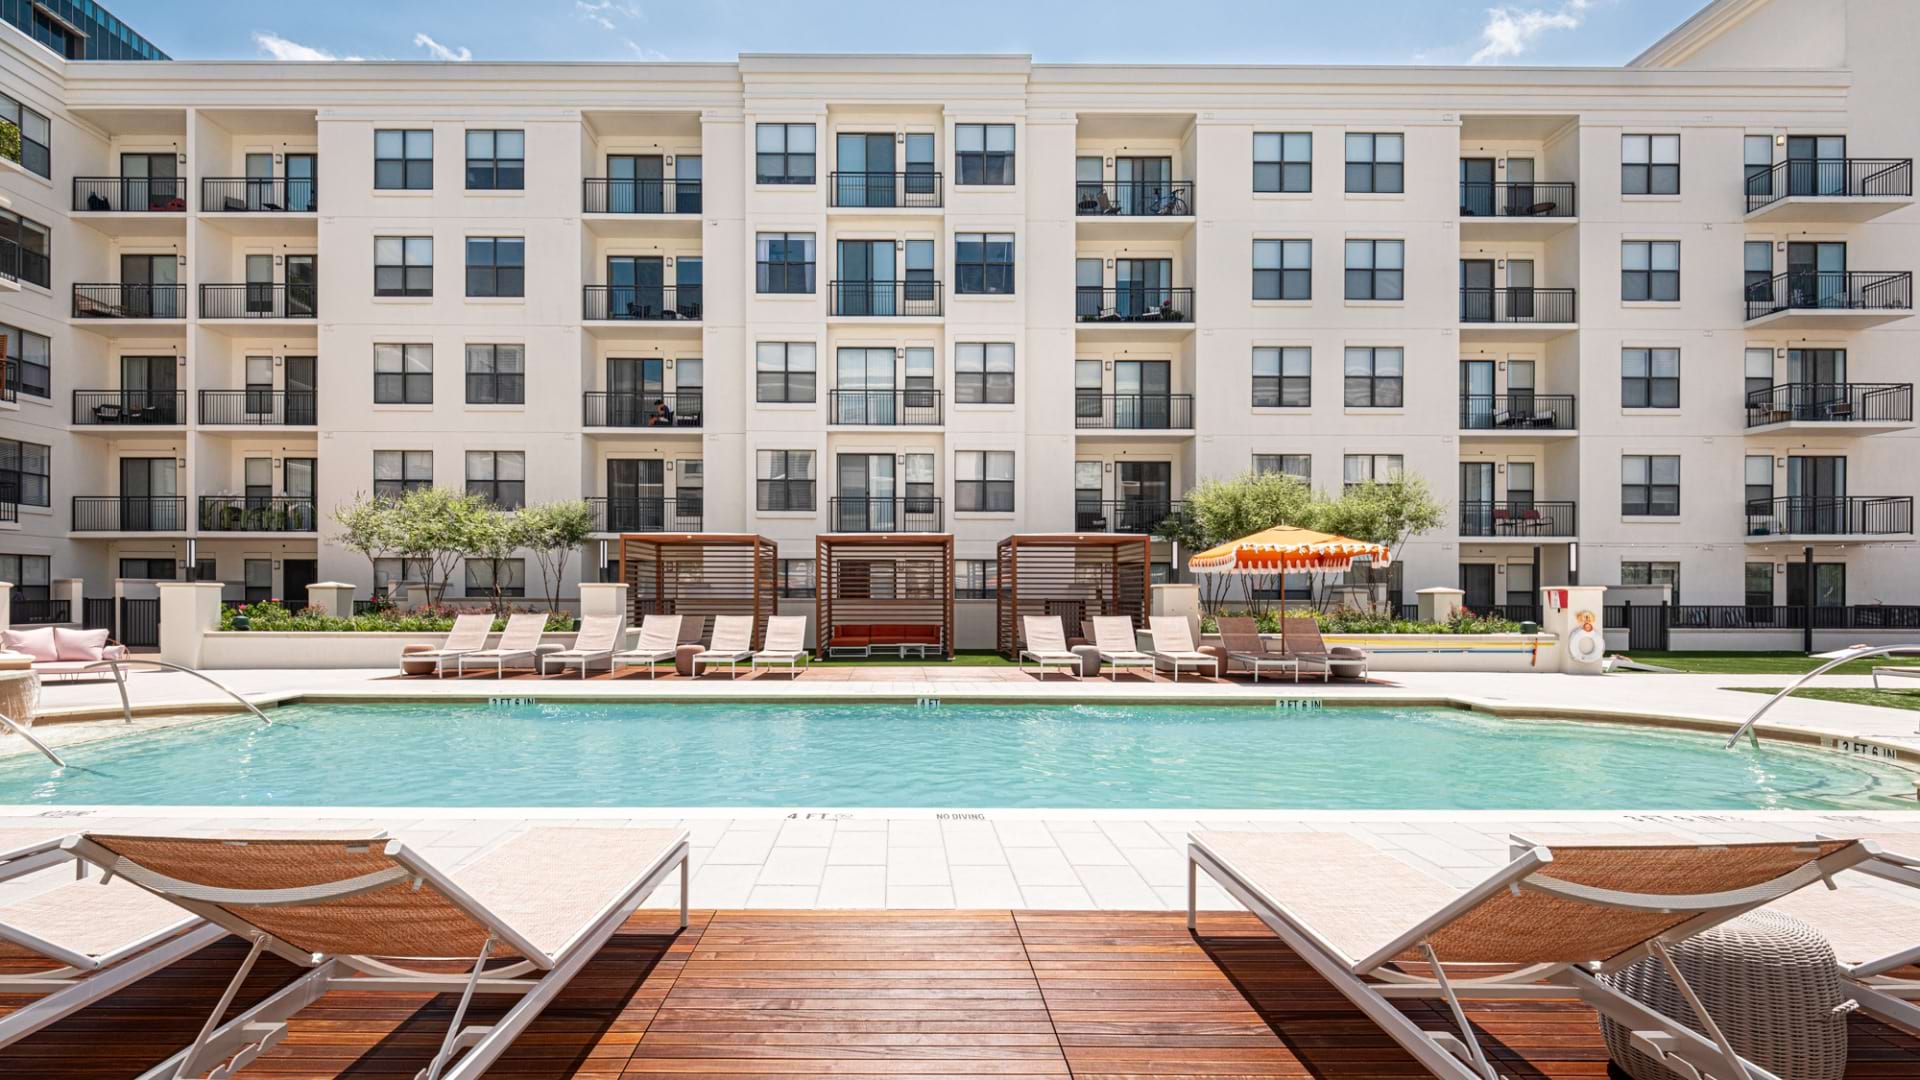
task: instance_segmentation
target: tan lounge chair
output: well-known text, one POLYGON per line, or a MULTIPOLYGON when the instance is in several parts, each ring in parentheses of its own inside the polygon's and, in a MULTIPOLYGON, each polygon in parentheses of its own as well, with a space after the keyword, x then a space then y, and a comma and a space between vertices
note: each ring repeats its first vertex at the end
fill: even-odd
POLYGON ((788 667, 790 675, 797 675, 802 661, 810 661, 810 655, 805 647, 806 617, 802 616, 771 616, 768 621, 763 648, 753 654, 751 666, 756 669, 764 665, 771 667, 783 664, 788 667))
POLYGON ((1872 686, 1876 689, 1880 689, 1880 679, 1885 678, 1895 680, 1908 680, 1920 682, 1920 667, 1902 666, 1876 666, 1871 669, 1872 686))
POLYGON ((648 667, 650 679, 657 677, 657 664, 663 660, 670 662, 675 661, 684 617, 678 614, 648 614, 643 618, 639 640, 634 649, 616 652, 612 659, 616 673, 619 667, 643 665, 648 667))
POLYGON ((1152 668, 1152 657, 1137 649, 1133 620, 1127 616, 1096 616, 1093 620, 1094 642, 1101 663, 1108 667, 1110 680, 1116 680, 1120 668, 1152 668))
POLYGON ((1198 651, 1193 640, 1191 624, 1186 616, 1150 616, 1149 629, 1155 647, 1152 656, 1156 673, 1163 662, 1170 668, 1176 683, 1181 669, 1208 670, 1217 678, 1221 673, 1220 662, 1216 656, 1198 651))
POLYGON ((1022 619, 1026 647, 1019 652, 1018 661, 1021 672, 1026 673, 1026 663, 1030 660, 1036 664, 1043 680, 1048 667, 1066 667, 1077 680, 1081 675, 1081 657, 1067 648, 1064 627, 1059 616, 1029 616, 1022 619))
POLYGON ((533 667, 537 648, 543 635, 547 617, 544 613, 517 613, 511 615, 496 647, 466 653, 456 658, 457 673, 463 677, 466 663, 473 662, 478 667, 495 666, 497 678, 504 678, 504 669, 509 663, 524 662, 528 668, 533 667))
POLYGON ((540 672, 543 677, 547 674, 549 665, 558 665, 563 669, 568 666, 578 666, 581 678, 585 680, 590 666, 611 668, 613 654, 624 638, 625 620, 624 615, 599 615, 584 617, 574 645, 567 649, 539 657, 540 672))
POLYGON ((455 616, 454 624, 440 649, 406 655, 405 660, 417 662, 432 662, 436 677, 443 677, 446 663, 485 648, 487 638, 491 631, 493 616, 486 613, 466 613, 455 616))
POLYGON ((1228 672, 1232 672, 1237 664, 1251 670, 1256 684, 1264 670, 1292 671, 1296 684, 1299 676, 1298 660, 1268 650, 1265 640, 1259 634, 1257 620, 1249 617, 1223 617, 1217 619, 1218 631, 1228 655, 1228 672))
POLYGON ((1833 946, 1845 991, 1865 1010, 1881 1019, 1910 1028, 1920 1028, 1920 981, 1915 969, 1920 963, 1920 834, 1887 834, 1862 837, 1879 849, 1874 858, 1855 867, 1856 874, 1843 875, 1833 890, 1807 890, 1788 896, 1769 908, 1815 927, 1833 946))
POLYGON ((717 616, 714 620, 712 640, 706 648, 692 657, 694 676, 699 677, 702 664, 730 663, 733 678, 738 678, 738 664, 743 660, 751 662, 753 654, 751 644, 754 620, 751 616, 717 616))
POLYGON ((139 888, 252 943, 252 948, 194 1042, 148 1074, 154 1076, 224 1076, 237 1071, 286 1038, 288 1019, 334 990, 355 992, 452 993, 460 995, 445 1037, 419 1074, 426 1080, 470 1080, 481 1075, 584 966, 640 904, 676 868, 681 874, 681 927, 686 925, 688 834, 683 830, 532 828, 512 837, 468 867, 448 875, 397 840, 184 838, 85 834, 69 838, 62 846, 139 888), (222 1024, 233 998, 264 951, 309 971, 263 1002, 222 1024), (493 1025, 462 1026, 475 993, 517 995, 520 999, 493 1025), (469 972, 423 970, 415 963, 456 961, 469 972))
POLYGON ((1320 635, 1317 624, 1312 618, 1298 617, 1282 618, 1282 654, 1294 660, 1301 668, 1316 670, 1322 675, 1323 682, 1329 681, 1331 676, 1331 658, 1320 635))

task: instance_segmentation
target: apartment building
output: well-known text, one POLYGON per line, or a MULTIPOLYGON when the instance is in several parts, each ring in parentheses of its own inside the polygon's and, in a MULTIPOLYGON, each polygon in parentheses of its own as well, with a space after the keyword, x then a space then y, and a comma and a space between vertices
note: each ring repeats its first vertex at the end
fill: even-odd
MULTIPOLYGON (((1023 531, 1150 531, 1201 479, 1280 469, 1326 489, 1404 471, 1422 474, 1451 509, 1447 526, 1414 539, 1376 586, 1407 603, 1422 586, 1461 586, 1472 604, 1529 603, 1543 583, 1668 584, 1688 604, 1920 603, 1912 517, 1920 442, 1912 423, 1915 113, 1920 8, 1900 0, 1716 0, 1624 69, 1040 65, 1023 56, 745 55, 732 64, 71 62, 0 26, 0 115, 26 136, 0 168, 0 323, 10 358, 0 420, 0 572, 30 597, 189 573, 229 583, 229 599, 297 595, 314 579, 378 583, 407 573, 332 544, 332 511, 356 497, 434 484, 482 492, 506 505, 591 498, 602 538, 647 530, 757 532, 778 540, 789 589, 807 589, 814 536, 824 531, 952 532, 965 587, 985 587, 996 540, 1023 531)), ((528 585, 529 562, 468 565, 453 591, 528 585)), ((599 575, 608 552, 596 541, 574 565, 599 575)), ((1183 554, 1156 543, 1163 575, 1183 554)))

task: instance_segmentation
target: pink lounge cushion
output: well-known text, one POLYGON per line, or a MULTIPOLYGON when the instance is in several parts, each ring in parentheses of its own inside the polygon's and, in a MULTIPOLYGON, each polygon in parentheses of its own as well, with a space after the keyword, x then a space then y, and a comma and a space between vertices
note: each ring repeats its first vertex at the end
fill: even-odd
POLYGON ((109 631, 104 629, 76 630, 56 626, 53 631, 59 661, 98 661, 103 657, 109 631))
POLYGON ((44 627, 30 630, 6 630, 5 643, 9 650, 29 655, 35 662, 47 662, 59 660, 54 627, 44 627))

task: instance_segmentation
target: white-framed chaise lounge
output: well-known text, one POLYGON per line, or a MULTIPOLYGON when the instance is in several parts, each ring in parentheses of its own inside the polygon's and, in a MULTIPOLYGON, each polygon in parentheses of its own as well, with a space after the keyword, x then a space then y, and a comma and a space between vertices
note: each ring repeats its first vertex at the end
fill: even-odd
POLYGON ((590 667, 603 665, 610 669, 614 653, 621 643, 625 630, 625 616, 616 614, 584 616, 574 644, 566 649, 539 657, 539 671, 544 678, 550 664, 562 667, 578 666, 582 680, 586 678, 590 667))
POLYGON ((1920 924, 1920 834, 1868 834, 1862 837, 1879 849, 1873 858, 1855 867, 1856 874, 1844 875, 1834 890, 1807 890, 1782 899, 1771 909, 1804 922, 1820 932, 1834 949, 1844 989, 1867 1013, 1912 1029, 1920 1029, 1920 924))
POLYGON ((706 648, 692 656, 693 674, 697 678, 701 673, 702 665, 730 664, 732 677, 737 679, 739 662, 748 661, 751 667, 753 652, 751 645, 754 623, 753 616, 715 616, 711 641, 706 648))
POLYGON ((539 828, 517 833, 471 864, 449 875, 397 840, 146 837, 89 833, 67 838, 62 847, 109 870, 112 874, 251 942, 251 949, 194 1042, 146 1075, 154 1077, 225 1075, 238 1071, 286 1036, 288 1019, 332 991, 460 994, 448 1031, 419 1075, 426 1080, 470 1080, 481 1075, 583 967, 655 888, 677 868, 680 875, 680 925, 687 926, 689 839, 684 829, 539 828), (271 952, 308 971, 265 1001, 222 1024, 221 1018, 262 952, 271 952), (476 993, 517 995, 520 999, 492 1025, 463 1027, 467 1007, 476 993), (457 961, 467 972, 429 971, 412 964, 457 961))
POLYGON ((620 667, 645 665, 648 669, 650 678, 657 678, 657 665, 663 660, 670 663, 675 660, 683 619, 683 615, 654 613, 643 616, 639 639, 633 649, 616 652, 612 658, 615 674, 620 667))
POLYGON ((763 648, 753 653, 751 665, 753 669, 786 665, 790 676, 797 676, 802 661, 810 661, 810 656, 805 647, 806 615, 790 616, 771 616, 768 621, 763 648))
POLYGON ((1082 659, 1068 648, 1062 620, 1057 616, 1039 616, 1030 615, 1022 617, 1025 647, 1018 652, 1018 662, 1021 672, 1025 674, 1027 661, 1035 663, 1043 680, 1048 667, 1064 667, 1077 679, 1081 677, 1082 659))
POLYGON ((1663 1063, 1711 1080, 1773 1080, 1772 1074, 1737 1056, 1703 1008, 1696 1007, 1707 1037, 1616 992, 1596 977, 1656 956, 1687 998, 1692 993, 1667 954, 1667 946, 1873 858, 1875 846, 1858 841, 1784 842, 1724 845, 1531 847, 1469 889, 1450 886, 1358 838, 1339 834, 1197 832, 1189 839, 1188 924, 1197 928, 1197 874, 1207 873, 1434 1075, 1451 1080, 1497 1080, 1460 1003, 1464 999, 1574 998, 1627 1026, 1636 1048, 1663 1063), (1427 1031, 1394 1005, 1396 999, 1441 1000, 1459 1033, 1427 1031))
POLYGON ((1092 619, 1096 649, 1100 662, 1108 668, 1110 681, 1116 680, 1120 668, 1152 668, 1154 659, 1148 654, 1138 650, 1132 618, 1124 616, 1097 616, 1092 619))
POLYGON ((404 659, 420 662, 432 662, 436 677, 443 677, 446 663, 483 649, 492 626, 493 616, 489 613, 465 613, 457 615, 445 641, 439 649, 407 655, 404 659))
POLYGON ((544 633, 547 614, 522 612, 511 614, 497 644, 492 648, 465 653, 455 658, 457 674, 463 677, 466 664, 472 662, 478 667, 495 666, 496 678, 504 678, 504 668, 510 663, 524 662, 527 667, 533 668, 538 646, 544 633))
POLYGON ((1149 616, 1149 630, 1153 643, 1152 663, 1156 672, 1162 662, 1168 664, 1177 683, 1181 669, 1208 670, 1217 678, 1222 674, 1219 658, 1211 654, 1200 652, 1193 641, 1191 624, 1186 616, 1149 616))

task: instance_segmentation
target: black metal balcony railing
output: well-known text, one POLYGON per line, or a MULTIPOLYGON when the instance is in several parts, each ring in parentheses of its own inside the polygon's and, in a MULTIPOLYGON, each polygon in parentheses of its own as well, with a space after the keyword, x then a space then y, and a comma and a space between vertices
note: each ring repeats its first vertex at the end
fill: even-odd
POLYGON ((1901 535, 1913 532, 1913 496, 1840 496, 1820 497, 1791 496, 1750 502, 1746 506, 1748 536, 1801 535, 1901 535))
POLYGON ((583 318, 590 321, 661 321, 698 320, 702 318, 702 285, 664 286, 628 286, 586 285, 583 291, 583 318))
POLYGON ((1084 497, 1075 497, 1075 530, 1081 532, 1100 532, 1121 534, 1150 535, 1168 518, 1180 512, 1183 506, 1182 501, 1156 497, 1136 497, 1110 500, 1084 497))
POLYGON ((1577 535, 1576 503, 1570 501, 1509 500, 1505 501, 1466 501, 1459 504, 1459 535, 1463 537, 1482 537, 1569 538, 1577 535))
POLYGON ((24 281, 44 287, 50 287, 50 261, 47 255, 37 252, 27 251, 14 241, 0 238, 0 276, 18 281, 24 281))
POLYGON ((221 283, 200 285, 200 317, 207 319, 307 319, 316 317, 317 286, 309 283, 280 284, 274 283, 221 283))
POLYGON ((1112 289, 1089 286, 1076 286, 1076 320, 1080 322, 1173 322, 1184 323, 1193 321, 1193 288, 1130 286, 1112 289))
POLYGON ((928 171, 914 172, 836 172, 830 174, 829 194, 832 206, 844 208, 900 208, 919 209, 938 208, 942 206, 942 178, 940 173, 928 171))
POLYGON ((312 498, 301 496, 202 496, 199 500, 199 529, 205 532, 312 532, 317 530, 316 504, 312 498))
POLYGON ((72 396, 72 423, 81 426, 110 426, 177 425, 186 423, 186 392, 182 390, 152 390, 122 389, 118 390, 74 390, 72 396))
POLYGON ((908 496, 904 497, 834 497, 830 499, 828 528, 832 532, 937 533, 944 531, 943 499, 931 496, 908 496))
POLYGON ((587 391, 583 395, 583 427, 640 428, 674 428, 697 429, 703 426, 704 392, 697 390, 672 392, 587 391), (660 413, 663 404, 670 415, 660 413))
POLYGON ((7 501, 0 501, 0 523, 18 523, 18 503, 7 499, 7 501))
POLYGON ((72 318, 114 318, 183 319, 186 312, 186 286, 181 284, 83 283, 73 285, 72 318))
POLYGON ((1542 182, 1538 181, 1508 182, 1462 181, 1460 185, 1460 213, 1462 217, 1565 218, 1577 216, 1576 185, 1571 182, 1542 182))
POLYGON ((648 497, 633 497, 619 498, 597 497, 587 499, 592 515, 594 532, 630 533, 651 532, 687 533, 703 531, 703 498, 688 499, 684 495, 680 498, 648 497))
POLYGON ((186 498, 181 496, 83 496, 72 496, 72 530, 78 532, 167 532, 184 531, 188 524, 186 498))
POLYGON ((74 177, 71 209, 76 212, 143 212, 181 213, 185 211, 186 180, 182 178, 152 177, 74 177))
POLYGON ((695 179, 647 179, 585 178, 583 182, 583 212, 591 214, 700 214, 702 210, 702 182, 695 179))
POLYGON ((1749 392, 1746 403, 1748 428, 1794 421, 1876 423, 1905 423, 1913 420, 1913 384, 1861 383, 1795 383, 1777 385, 1749 392))
POLYGON ((291 391, 260 389, 239 390, 200 390, 198 397, 198 423, 208 425, 310 426, 317 424, 317 394, 312 391, 291 391))
POLYGON ((1763 172, 1749 173, 1746 179, 1747 210, 1751 212, 1788 197, 1875 198, 1910 197, 1913 193, 1913 164, 1911 159, 1846 159, 1797 159, 1784 161, 1763 172))
POLYGON ((942 423, 943 393, 934 389, 882 389, 878 390, 830 390, 830 424, 871 426, 938 425, 942 423))
POLYGON ((208 213, 286 213, 313 212, 317 210, 317 188, 315 179, 282 177, 245 177, 241 178, 203 178, 200 211, 208 213))
POLYGON ((1079 429, 1118 430, 1184 430, 1193 428, 1193 396, 1186 394, 1105 394, 1083 390, 1075 394, 1075 427, 1079 429))
POLYGON ((1190 216, 1194 214, 1194 190, 1192 181, 1123 181, 1109 182, 1075 181, 1075 208, 1077 216, 1190 216))
MULTIPOLYGON (((1810 609, 1802 605, 1702 605, 1665 605, 1668 625, 1675 628, 1740 630, 1763 629, 1805 629, 1809 624, 1816 629, 1920 629, 1920 605, 1820 605, 1810 609)), ((1604 614, 1607 627, 1624 627, 1627 623, 1627 606, 1607 605, 1604 614)))
POLYGON ((71 622, 71 605, 68 599, 36 598, 26 598, 15 595, 10 602, 9 620, 15 624, 55 624, 71 622))
POLYGON ((1788 310, 1911 310, 1913 305, 1911 271, 1790 271, 1748 287, 1746 291, 1747 319, 1753 319, 1788 310))
POLYGON ((923 318, 940 316, 943 312, 943 287, 940 281, 929 279, 905 280, 836 280, 829 283, 831 295, 831 313, 839 316, 923 318))
POLYGON ((1565 431, 1575 430, 1577 423, 1575 395, 1551 395, 1520 392, 1501 395, 1460 395, 1460 425, 1463 430, 1542 430, 1565 431))
POLYGON ((1576 290, 1569 288, 1540 288, 1521 286, 1510 286, 1502 288, 1464 288, 1460 290, 1461 302, 1460 319, 1464 323, 1558 324, 1577 322, 1576 290))

